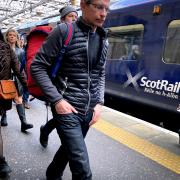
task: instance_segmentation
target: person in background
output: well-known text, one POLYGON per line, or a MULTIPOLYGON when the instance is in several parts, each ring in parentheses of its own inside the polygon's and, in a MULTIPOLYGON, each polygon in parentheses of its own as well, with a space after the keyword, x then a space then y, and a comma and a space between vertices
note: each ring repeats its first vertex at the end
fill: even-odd
MULTIPOLYGON (((56 126, 56 121, 54 119, 50 119, 52 120, 49 120, 46 124, 41 126, 40 129, 40 136, 39 141, 40 139, 40 144, 45 148, 47 147, 48 143, 48 137, 49 135, 56 126)), ((61 17, 61 23, 71 23, 76 21, 78 16, 78 14, 76 10, 76 9, 71 6, 66 6, 64 7, 59 10, 61 17)))
MULTIPOLYGON (((14 52, 9 45, 4 40, 2 33, 0 29, 0 80, 7 80, 12 78, 12 71, 18 78, 21 82, 23 84, 24 88, 27 88, 26 82, 24 77, 20 72, 19 67, 19 63, 17 58, 14 52)), ((1 124, 0 126, 0 177, 7 176, 11 171, 10 167, 9 166, 5 160, 5 158, 3 155, 3 143, 1 131, 1 124)), ((3 118, 5 113, 5 112, 11 109, 12 107, 12 100, 0 100, 0 114, 3 118)))
POLYGON ((25 47, 25 44, 24 37, 21 35, 19 39, 19 43, 18 41, 19 45, 19 48, 22 48, 24 51, 25 47))
POLYGON ((61 19, 60 17, 61 23, 66 23, 64 22, 68 23, 71 23, 76 21, 78 17, 78 13, 77 13, 76 9, 71 6, 65 6, 59 10, 60 14, 61 19))
POLYGON ((88 131, 89 127, 99 120, 102 106, 104 102, 105 76, 105 62, 108 44, 107 39, 107 32, 102 27, 108 12, 110 0, 81 0, 80 4, 82 12, 82 16, 75 22, 73 22, 74 32, 72 40, 65 55, 55 79, 52 81, 48 72, 53 67, 53 63, 57 56, 59 51, 62 46, 64 37, 67 27, 64 23, 60 24, 48 37, 36 55, 31 65, 31 72, 33 77, 41 88, 52 106, 53 117, 56 122, 56 129, 61 141, 61 145, 47 169, 46 174, 47 180, 62 180, 63 172, 68 162, 72 173, 72 180, 92 180, 92 176, 87 149, 84 139, 88 131))
POLYGON ((138 60, 140 55, 140 50, 139 45, 135 44, 133 45, 132 45, 131 49, 132 47, 130 54, 128 56, 128 60, 138 60))
MULTIPOLYGON (((19 77, 18 79, 15 73, 14 75, 15 83, 18 94, 18 95, 14 100, 16 104, 16 107, 19 118, 21 122, 21 130, 22 132, 26 132, 27 129, 33 128, 33 125, 27 123, 25 113, 25 109, 22 100, 23 89, 27 90, 27 85, 23 82, 25 84, 22 84, 22 80, 20 83, 19 77)), ((18 46, 18 34, 16 30, 11 28, 6 32, 5 39, 6 41, 10 46, 15 53, 18 58, 20 64, 21 62, 22 64, 23 55, 24 51, 20 48, 18 46)), ((4 112, 2 115, 1 122, 1 126, 7 126, 7 118, 6 111, 4 111, 4 112)), ((24 73, 22 71, 21 74, 25 77, 24 73)), ((19 71, 21 67, 19 65, 19 71)))
MULTIPOLYGON (((25 44, 24 37, 21 35, 19 39, 19 49, 20 47, 23 51, 23 56, 22 57, 23 59, 21 64, 22 66, 22 70, 24 70, 24 72, 27 78, 26 70, 25 67, 26 67, 26 63, 25 50, 25 44)), ((22 99, 23 97, 23 102, 24 106, 26 109, 30 109, 30 106, 28 102, 29 100, 29 92, 28 91, 23 89, 23 95, 22 99)))

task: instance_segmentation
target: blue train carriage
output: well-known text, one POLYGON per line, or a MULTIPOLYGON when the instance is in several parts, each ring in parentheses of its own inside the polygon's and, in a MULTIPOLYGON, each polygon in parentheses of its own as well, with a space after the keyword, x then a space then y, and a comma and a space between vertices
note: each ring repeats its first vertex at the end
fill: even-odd
MULTIPOLYGON (((133 104, 139 104, 160 110, 173 113, 176 117, 180 117, 180 68, 180 0, 121 0, 111 4, 110 8, 110 12, 105 23, 105 27, 109 29, 108 38, 109 42, 108 57, 106 68, 106 89, 105 94, 110 100, 119 99, 120 105, 123 100, 127 101, 129 107, 133 104)), ((174 122, 174 126, 180 128, 180 123, 174 122)))

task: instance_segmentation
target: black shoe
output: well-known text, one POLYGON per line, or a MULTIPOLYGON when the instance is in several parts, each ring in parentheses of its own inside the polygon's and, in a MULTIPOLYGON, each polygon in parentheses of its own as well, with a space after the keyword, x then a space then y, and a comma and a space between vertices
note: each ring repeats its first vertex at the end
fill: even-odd
POLYGON ((7 121, 1 121, 1 126, 8 126, 8 125, 7 121))
POLYGON ((40 128, 40 136, 39 141, 40 139, 40 143, 45 149, 47 147, 48 143, 48 134, 47 136, 45 132, 42 131, 44 131, 44 127, 43 124, 40 128))
POLYGON ((60 177, 58 178, 46 177, 46 180, 62 180, 62 178, 60 177))
POLYGON ((3 156, 0 160, 0 177, 4 177, 9 175, 8 174, 12 171, 11 169, 5 160, 5 159, 3 156))
POLYGON ((31 97, 29 100, 29 101, 33 101, 35 98, 36 97, 31 97))
POLYGON ((24 103, 24 107, 27 109, 30 109, 30 105, 28 103, 24 103))
POLYGON ((21 130, 22 132, 26 132, 27 129, 29 129, 33 128, 33 125, 32 124, 22 123, 21 126, 21 130))
POLYGON ((8 125, 7 121, 7 117, 6 113, 2 115, 1 122, 1 126, 7 126, 8 125))

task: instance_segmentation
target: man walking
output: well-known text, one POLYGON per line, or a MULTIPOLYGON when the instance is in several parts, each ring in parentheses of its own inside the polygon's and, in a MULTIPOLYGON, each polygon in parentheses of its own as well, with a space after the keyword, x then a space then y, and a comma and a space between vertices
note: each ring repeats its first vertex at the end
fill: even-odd
MULTIPOLYGON (((40 129, 40 136, 39 141, 40 139, 40 144, 45 148, 47 147, 48 143, 48 137, 51 132, 56 128, 56 122, 53 118, 49 120, 46 124, 41 126, 40 129)), ((61 23, 71 23, 76 21, 78 16, 78 12, 71 6, 65 6, 59 10, 61 17, 61 23)))
POLYGON ((46 174, 48 180, 62 179, 63 172, 68 162, 69 162, 73 180, 91 180, 92 177, 87 150, 84 139, 90 126, 96 122, 97 122, 100 116, 101 107, 104 102, 105 67, 105 61, 107 50, 107 44, 106 33, 102 27, 107 14, 110 0, 81 0, 81 4, 82 16, 77 21, 73 23, 74 31, 72 40, 70 45, 69 45, 55 79, 51 80, 49 70, 52 69, 54 62, 63 44, 63 39, 67 28, 66 24, 60 24, 50 35, 37 54, 31 66, 31 69, 33 77, 42 89, 44 93, 52 105, 53 113, 53 117, 56 121, 56 128, 61 141, 61 145, 59 149, 56 153, 53 160, 48 167, 46 174))

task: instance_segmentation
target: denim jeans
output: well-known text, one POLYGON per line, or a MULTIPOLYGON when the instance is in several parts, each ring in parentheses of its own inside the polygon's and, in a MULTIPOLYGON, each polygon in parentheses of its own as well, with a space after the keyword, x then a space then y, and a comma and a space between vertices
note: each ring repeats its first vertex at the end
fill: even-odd
POLYGON ((23 101, 24 103, 28 103, 29 96, 29 92, 24 90, 23 93, 23 101))
POLYGON ((60 138, 62 144, 59 149, 56 153, 53 160, 47 169, 46 174, 48 180, 50 179, 53 180, 57 179, 61 179, 64 170, 68 162, 69 162, 70 169, 72 173, 72 180, 90 180, 92 179, 92 175, 90 167, 88 154, 86 146, 84 139, 88 131, 89 127, 89 122, 91 121, 93 113, 94 112, 90 111, 85 115, 75 114, 74 113, 70 114, 62 114, 64 115, 56 114, 54 115, 54 119, 57 121, 56 126, 57 132, 60 138))

